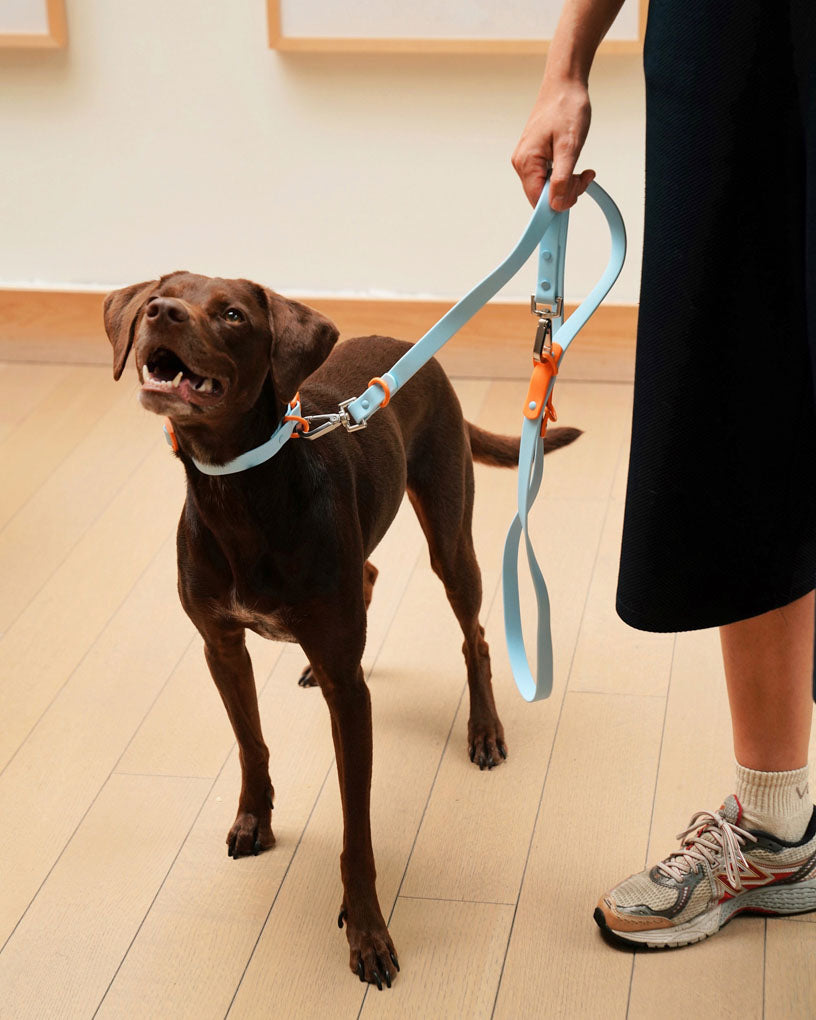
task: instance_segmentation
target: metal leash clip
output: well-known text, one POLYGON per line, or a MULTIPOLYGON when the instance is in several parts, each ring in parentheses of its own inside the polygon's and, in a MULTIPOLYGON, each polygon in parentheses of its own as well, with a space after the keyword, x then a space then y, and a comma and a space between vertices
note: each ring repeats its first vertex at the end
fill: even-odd
POLYGON ((304 416, 304 420, 308 423, 309 428, 299 433, 301 438, 311 440, 315 439, 341 426, 345 428, 347 432, 354 432, 366 427, 367 423, 365 420, 359 423, 355 422, 348 413, 347 408, 356 398, 351 398, 339 403, 339 411, 335 413, 304 416))
POLYGON ((553 333, 552 319, 561 317, 563 309, 563 299, 557 296, 552 303, 538 305, 535 295, 531 295, 531 313, 538 317, 538 324, 534 344, 534 355, 540 362, 543 354, 552 354, 553 333))

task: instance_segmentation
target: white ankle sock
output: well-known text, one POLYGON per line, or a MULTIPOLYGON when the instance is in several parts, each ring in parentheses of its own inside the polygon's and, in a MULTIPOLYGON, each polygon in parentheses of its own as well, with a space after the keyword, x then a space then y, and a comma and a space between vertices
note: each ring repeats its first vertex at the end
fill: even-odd
POLYGON ((736 796, 742 808, 740 827, 765 831, 785 841, 796 842, 803 836, 812 815, 813 806, 809 791, 809 765, 797 770, 777 772, 757 771, 736 764, 736 796))

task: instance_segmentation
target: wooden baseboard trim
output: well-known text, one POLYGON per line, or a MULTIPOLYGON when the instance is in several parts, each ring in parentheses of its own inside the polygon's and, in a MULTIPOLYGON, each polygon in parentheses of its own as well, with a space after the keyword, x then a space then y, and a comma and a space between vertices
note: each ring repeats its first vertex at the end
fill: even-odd
MULTIPOLYGON (((0 360, 101 364, 110 363, 110 350, 102 324, 103 293, 75 291, 0 289, 0 360)), ((496 302, 484 307, 446 346, 438 357, 450 375, 465 377, 527 378, 536 321, 523 303, 496 302)), ((603 305, 582 332, 564 363, 563 377, 625 383, 633 379, 637 305, 603 305)), ((378 299, 302 296, 298 297, 336 322, 343 336, 392 335, 413 341, 421 336, 452 306, 449 302, 433 300, 378 299)))

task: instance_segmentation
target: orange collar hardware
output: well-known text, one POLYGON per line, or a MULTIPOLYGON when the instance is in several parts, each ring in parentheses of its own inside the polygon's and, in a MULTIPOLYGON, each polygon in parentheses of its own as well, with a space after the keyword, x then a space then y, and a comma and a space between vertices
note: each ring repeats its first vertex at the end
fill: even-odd
POLYGON ((179 449, 179 444, 171 420, 168 418, 164 418, 163 430, 166 441, 174 453, 177 453, 179 449))

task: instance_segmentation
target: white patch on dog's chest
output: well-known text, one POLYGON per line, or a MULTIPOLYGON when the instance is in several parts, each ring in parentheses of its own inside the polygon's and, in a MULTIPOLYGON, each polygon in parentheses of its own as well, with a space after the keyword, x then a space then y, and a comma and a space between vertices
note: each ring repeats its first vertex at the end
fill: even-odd
POLYGON ((278 613, 264 614, 251 609, 240 602, 233 592, 228 609, 231 618, 270 640, 290 642, 296 642, 295 638, 278 613))

